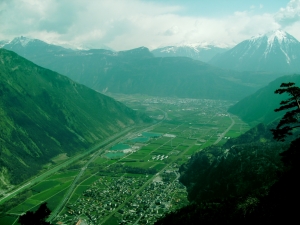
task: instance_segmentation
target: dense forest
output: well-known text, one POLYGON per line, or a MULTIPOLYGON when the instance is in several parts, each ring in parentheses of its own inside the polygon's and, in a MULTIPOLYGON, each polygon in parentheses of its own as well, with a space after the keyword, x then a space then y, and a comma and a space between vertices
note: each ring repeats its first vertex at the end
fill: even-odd
POLYGON ((239 137, 228 141, 221 147, 213 146, 195 154, 187 163, 181 166, 180 171, 181 175, 180 179, 183 184, 187 186, 189 200, 191 204, 175 212, 171 212, 165 217, 156 222, 156 224, 267 224, 278 222, 289 224, 297 220, 297 216, 300 184, 296 181, 299 174, 299 150, 300 142, 299 131, 300 123, 299 119, 300 107, 300 88, 293 83, 283 83, 280 89, 275 90, 276 94, 288 94, 288 98, 280 102, 280 107, 274 111, 284 111, 285 113, 281 120, 269 125, 260 124, 239 137))

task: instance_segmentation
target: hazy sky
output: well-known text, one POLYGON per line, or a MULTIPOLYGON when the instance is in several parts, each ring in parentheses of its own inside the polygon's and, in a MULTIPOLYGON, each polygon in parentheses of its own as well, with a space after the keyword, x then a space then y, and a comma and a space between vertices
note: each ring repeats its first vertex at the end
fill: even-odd
POLYGON ((104 44, 115 50, 124 50, 142 46, 146 46, 151 49, 164 46, 188 43, 206 43, 220 45, 232 46, 255 35, 262 34, 275 29, 284 29, 300 41, 300 0, 0 0, 0 40, 9 40, 17 36, 23 36, 40 39, 51 43, 72 45, 93 48, 100 48, 104 44))

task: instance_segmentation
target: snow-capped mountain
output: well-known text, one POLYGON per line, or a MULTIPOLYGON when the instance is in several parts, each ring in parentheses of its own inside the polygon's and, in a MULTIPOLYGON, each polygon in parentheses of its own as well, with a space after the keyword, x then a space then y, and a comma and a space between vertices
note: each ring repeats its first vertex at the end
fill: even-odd
POLYGON ((228 50, 228 48, 223 48, 211 45, 201 44, 187 44, 183 45, 175 46, 170 46, 159 48, 151 51, 156 57, 187 57, 205 62, 207 62, 213 57, 218 54, 222 53, 228 50))
POLYGON ((1 48, 5 45, 9 43, 9 41, 7 40, 2 40, 4 41, 0 41, 0 48, 1 48))
MULTIPOLYGON (((10 41, 0 41, 0 48, 4 48, 10 50, 18 52, 22 52, 26 53, 28 51, 34 51, 39 50, 51 52, 57 51, 60 52, 68 52, 72 50, 74 51, 81 50, 86 50, 90 49, 90 48, 79 46, 75 46, 71 44, 58 45, 54 44, 50 44, 45 42, 38 39, 33 39, 22 36, 21 37, 17 37, 10 41)), ((100 45, 104 48, 100 48, 102 49, 111 50, 110 48, 104 45, 100 45)))
POLYGON ((292 72, 300 72, 300 42, 290 34, 281 30, 276 30, 263 35, 259 35, 251 38, 240 43, 230 50, 213 58, 208 62, 211 64, 223 68, 244 71, 261 71, 292 72))
POLYGON ((22 37, 17 37, 12 40, 8 42, 3 44, 1 47, 2 48, 13 51, 26 58, 37 57, 44 55, 56 53, 54 54, 66 54, 72 51, 71 49, 67 49, 60 46, 55 45, 47 43, 37 39, 33 39, 21 36, 22 37))

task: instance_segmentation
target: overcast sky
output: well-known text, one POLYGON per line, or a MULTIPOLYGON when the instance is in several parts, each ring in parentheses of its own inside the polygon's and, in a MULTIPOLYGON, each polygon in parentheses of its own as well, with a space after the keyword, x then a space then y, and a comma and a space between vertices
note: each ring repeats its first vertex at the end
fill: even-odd
POLYGON ((182 44, 205 43, 226 46, 230 47, 253 36, 278 29, 284 30, 300 40, 300 0, 0 0, 0 40, 9 40, 20 35, 28 37, 40 39, 50 43, 61 44, 67 44, 84 47, 95 48, 101 48, 104 44, 115 50, 125 50, 145 46, 151 49, 164 46, 182 44))

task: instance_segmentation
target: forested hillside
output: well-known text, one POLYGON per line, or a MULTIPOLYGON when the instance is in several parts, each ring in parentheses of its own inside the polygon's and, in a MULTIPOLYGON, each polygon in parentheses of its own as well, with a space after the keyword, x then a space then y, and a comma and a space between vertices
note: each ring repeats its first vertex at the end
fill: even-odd
POLYGON ((144 115, 140 115, 135 111, 112 99, 75 82, 64 76, 38 66, 10 51, 0 49, 0 113, 1 117, 0 126, 0 144, 1 148, 0 167, 1 176, 0 183, 0 187, 2 188, 10 184, 18 184, 38 172, 44 164, 50 162, 51 158, 61 153, 66 153, 71 156, 77 152, 85 150, 94 144, 115 133, 127 127, 149 119, 144 115))
POLYGON ((228 140, 222 147, 209 147, 193 155, 189 161, 180 168, 181 175, 180 180, 187 188, 190 205, 169 214, 155 224, 266 224, 275 223, 292 224, 298 217, 297 204, 300 198, 299 191, 300 185, 297 179, 299 175, 300 137, 299 122, 300 104, 299 106, 300 88, 291 82, 281 84, 279 89, 275 90, 275 94, 286 94, 283 101, 277 103, 276 111, 284 111, 284 117, 272 124, 267 125, 260 124, 237 138, 228 140))
POLYGON ((276 178, 276 173, 282 166, 279 153, 288 148, 288 143, 279 143, 273 140, 270 127, 260 124, 237 138, 228 140, 222 147, 214 146, 209 147, 193 155, 191 159, 185 164, 180 167, 180 171, 181 175, 180 180, 187 188, 190 201, 199 203, 203 201, 215 199, 225 198, 229 196, 237 196, 244 195, 254 190, 263 191, 272 185, 276 178))
POLYGON ((253 94, 241 100, 233 106, 229 108, 229 112, 238 116, 242 118, 246 122, 255 124, 256 123, 263 122, 267 124, 283 116, 284 112, 274 112, 274 109, 278 106, 281 101, 287 97, 287 94, 279 95, 275 95, 274 92, 280 85, 281 83, 288 82, 292 82, 296 83, 296 86, 300 84, 300 74, 295 74, 293 75, 289 75, 283 76, 269 83, 267 86, 260 89, 253 94))

